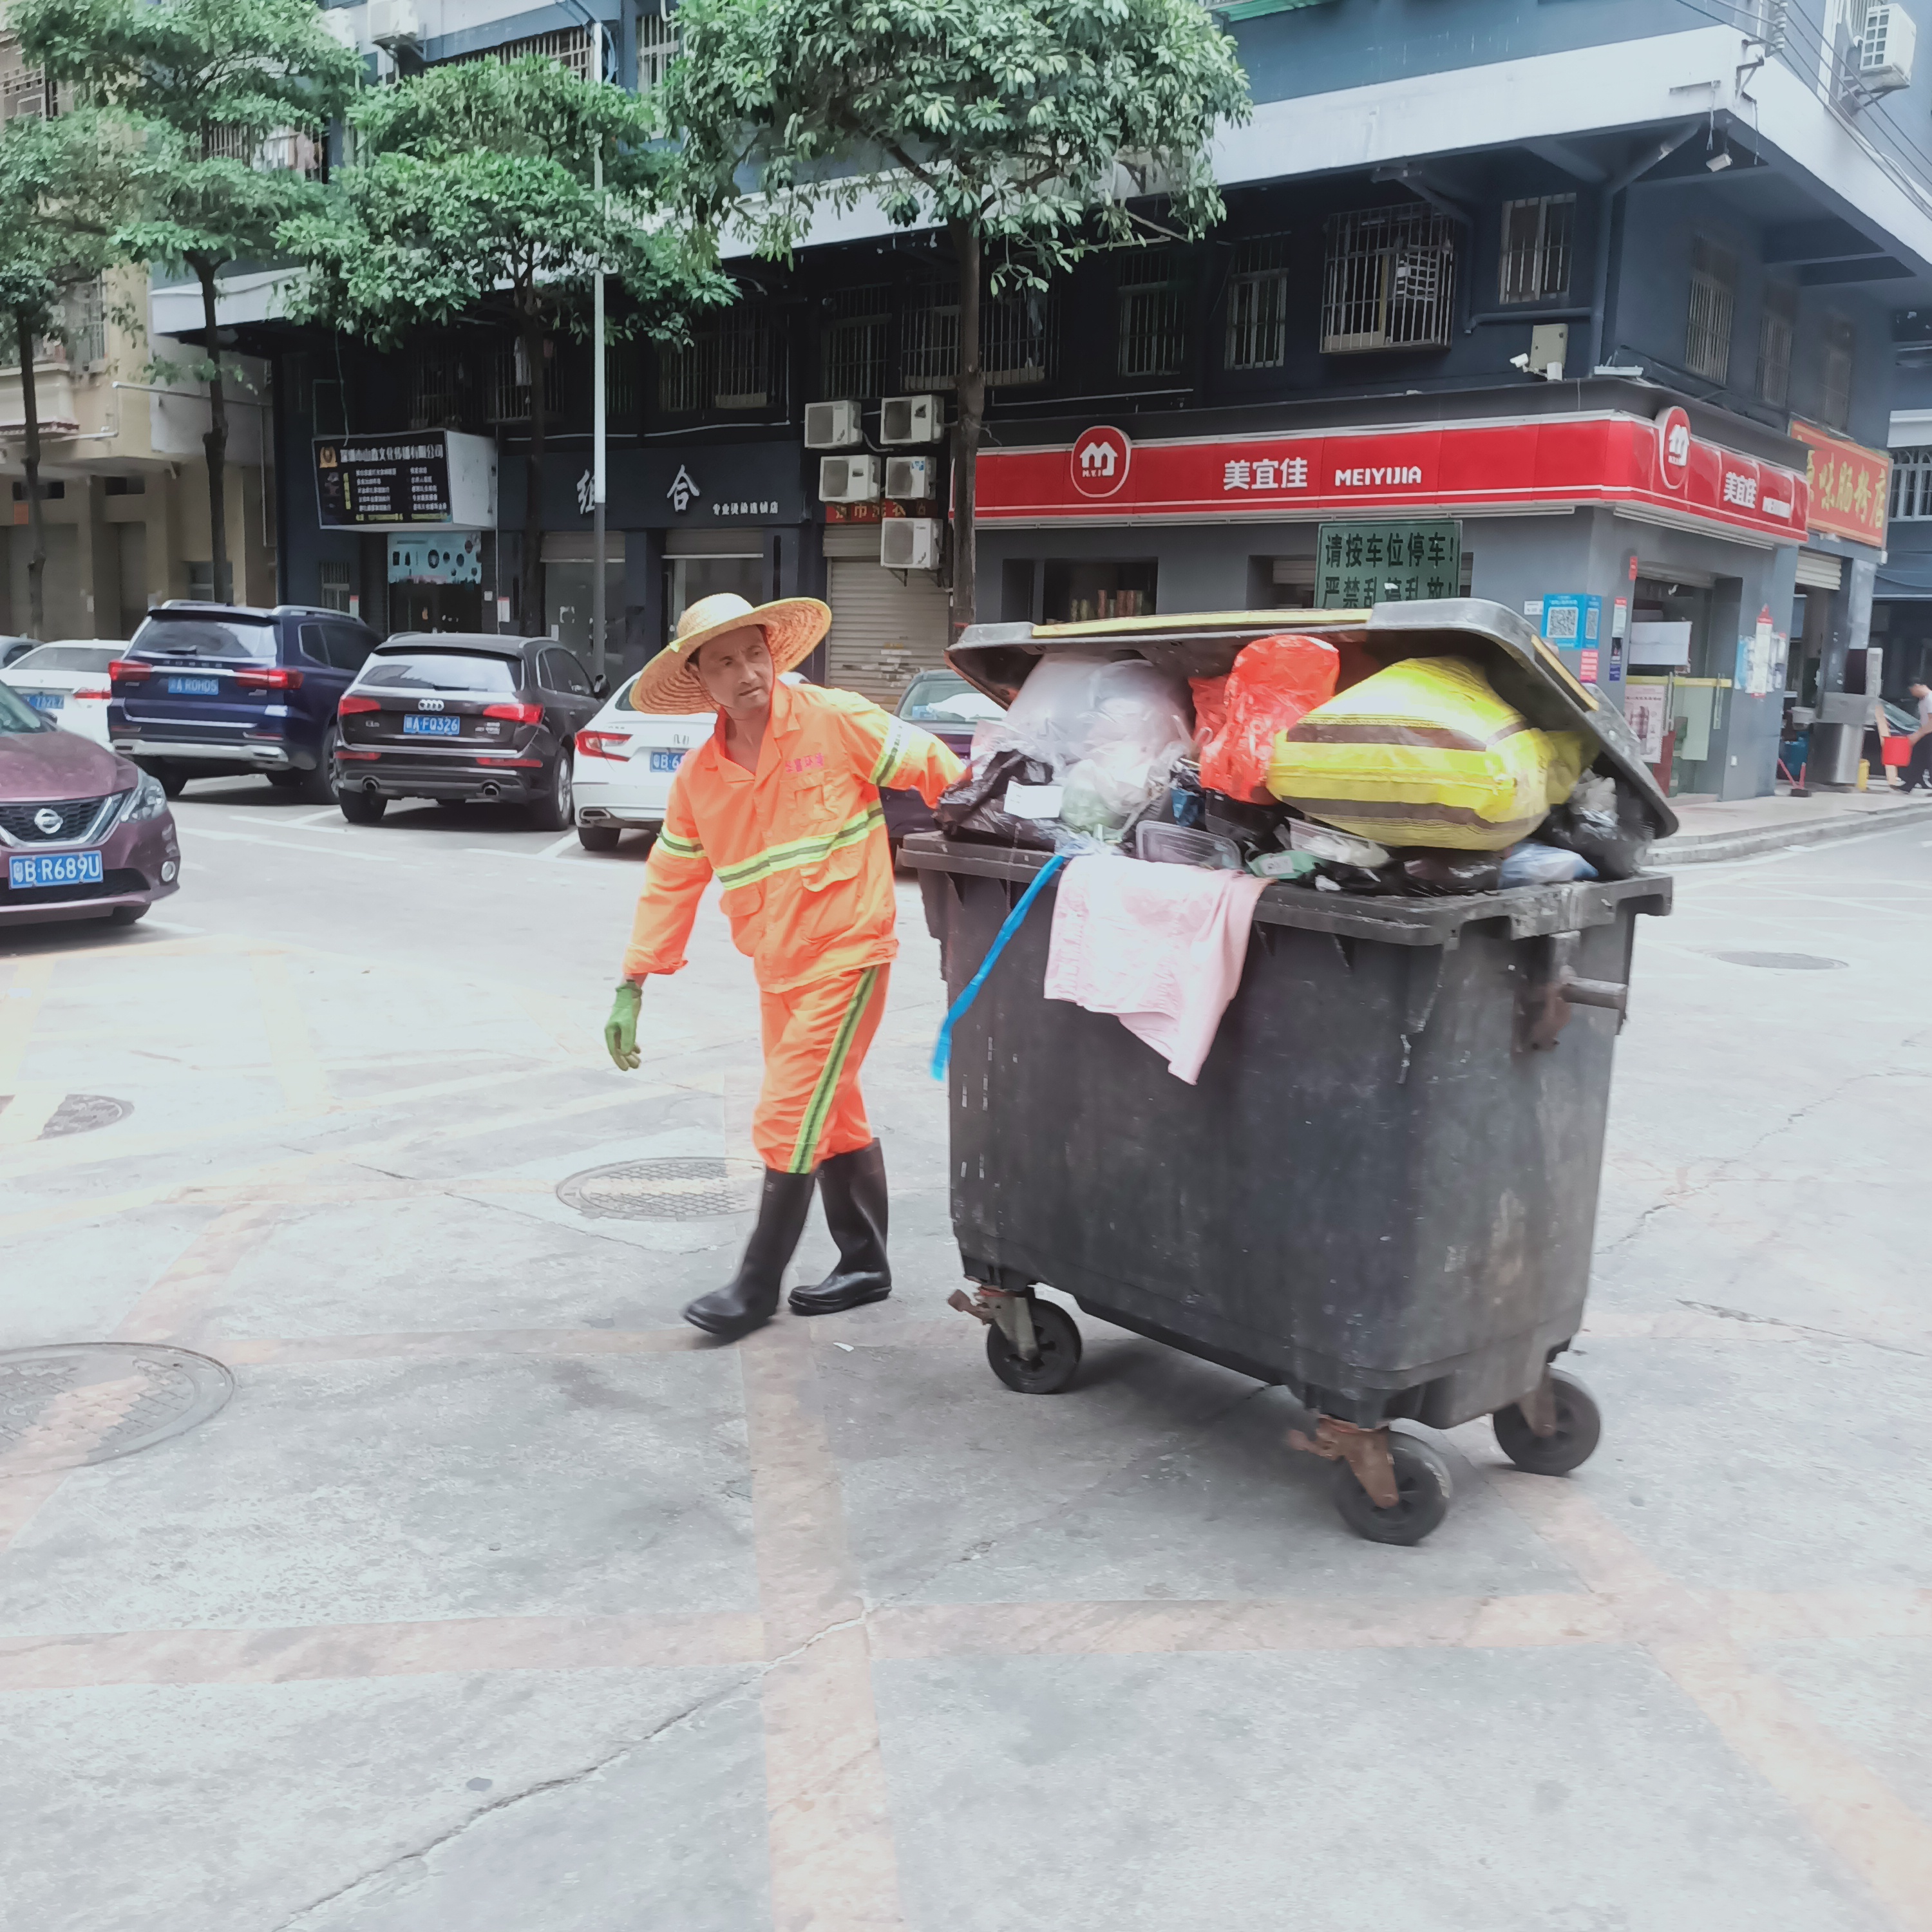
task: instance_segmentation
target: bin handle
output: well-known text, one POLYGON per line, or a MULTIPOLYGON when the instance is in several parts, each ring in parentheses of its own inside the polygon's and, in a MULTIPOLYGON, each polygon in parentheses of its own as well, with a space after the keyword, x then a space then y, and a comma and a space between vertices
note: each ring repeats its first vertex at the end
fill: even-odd
POLYGON ((1628 984, 1583 977, 1576 974, 1570 963, 1580 936, 1574 932, 1551 936, 1548 975, 1528 988, 1528 1009, 1526 1015, 1528 1046, 1534 1050, 1553 1048, 1575 1006, 1586 1006, 1612 1011, 1618 1016, 1619 1031, 1628 1016, 1628 984))
POLYGON ((1036 898, 1051 878, 1067 862, 1071 854, 1058 853, 1040 870, 1000 927, 979 968, 946 1014, 939 1030, 931 1063, 932 1077, 943 1082, 949 1070, 952 1036, 956 1024, 971 1006, 1004 948, 1018 928, 1036 898))

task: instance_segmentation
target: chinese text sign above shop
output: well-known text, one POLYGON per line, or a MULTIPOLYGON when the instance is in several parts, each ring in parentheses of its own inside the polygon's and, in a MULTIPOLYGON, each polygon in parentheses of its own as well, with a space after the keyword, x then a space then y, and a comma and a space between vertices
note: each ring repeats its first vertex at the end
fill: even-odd
POLYGON ((1506 509, 1603 503, 1642 506, 1658 520, 1798 542, 1806 528, 1806 484, 1793 472, 1696 439, 1678 410, 1654 422, 1617 414, 1458 426, 1194 439, 1131 445, 1118 429, 1091 430, 1072 445, 982 451, 975 514, 983 522, 1258 520, 1368 511, 1506 509))
POLYGON ((1794 418, 1790 434, 1809 447, 1808 475, 1810 496, 1808 528, 1820 532, 1882 548, 1885 546, 1892 463, 1888 454, 1850 442, 1794 418))
POLYGON ((1318 532, 1316 602, 1323 608, 1347 610, 1369 607, 1379 602, 1455 597, 1460 594, 1461 545, 1460 524, 1454 519, 1412 522, 1323 523, 1318 532))
POLYGON ((314 445, 319 521, 323 527, 400 530, 433 526, 477 530, 495 527, 496 455, 490 439, 444 430, 430 430, 394 435, 318 439, 314 445))

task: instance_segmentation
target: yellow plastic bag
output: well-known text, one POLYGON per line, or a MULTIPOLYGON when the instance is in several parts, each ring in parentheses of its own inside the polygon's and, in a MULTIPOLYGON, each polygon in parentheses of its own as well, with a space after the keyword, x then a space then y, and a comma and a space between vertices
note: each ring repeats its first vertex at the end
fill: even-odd
POLYGON ((1448 657, 1404 660, 1382 670, 1309 712, 1294 728, 1276 735, 1267 782, 1274 796, 1326 823, 1385 844, 1496 850, 1526 838, 1574 786, 1586 758, 1581 734, 1541 731, 1498 698, 1479 669, 1465 659, 1448 657))

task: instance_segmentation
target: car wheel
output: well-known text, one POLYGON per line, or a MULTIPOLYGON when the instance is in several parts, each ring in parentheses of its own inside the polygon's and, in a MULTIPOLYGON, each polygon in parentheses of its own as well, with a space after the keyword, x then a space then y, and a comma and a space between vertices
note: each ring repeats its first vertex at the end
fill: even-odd
POLYGON ((352 824, 373 825, 382 820, 388 801, 382 795, 344 790, 339 792, 336 801, 345 819, 352 824))
POLYGON ((265 774, 272 786, 278 790, 287 790, 301 786, 309 775, 296 770, 270 771, 265 774))
POLYGON ((580 824, 577 829, 580 844, 587 852, 609 852, 617 848, 621 835, 619 827, 610 825, 580 824))
POLYGON ((554 831, 568 829, 574 821, 574 795, 570 759, 567 752, 560 752, 554 762, 547 789, 532 807, 532 823, 539 829, 554 831))
POLYGON ((338 730, 332 725, 326 730, 319 749, 317 765, 313 771, 297 775, 294 782, 300 784, 306 796, 314 803, 325 806, 338 802, 338 790, 335 772, 335 754, 339 738, 338 730))
POLYGON ((166 796, 171 800, 181 795, 186 782, 186 775, 179 768, 165 763, 140 763, 139 768, 148 772, 161 784, 166 796))

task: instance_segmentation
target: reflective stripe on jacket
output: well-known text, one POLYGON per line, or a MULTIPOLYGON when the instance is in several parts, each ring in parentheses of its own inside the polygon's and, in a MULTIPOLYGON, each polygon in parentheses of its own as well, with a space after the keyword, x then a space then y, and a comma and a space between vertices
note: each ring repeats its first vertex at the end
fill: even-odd
POLYGON ((771 716, 754 774, 726 755, 722 714, 712 738, 687 756, 670 786, 664 824, 650 854, 622 970, 625 978, 679 970, 704 887, 715 874, 737 947, 752 959, 760 987, 781 992, 824 975, 889 961, 897 952, 891 863, 879 793, 880 788, 915 789, 932 805, 962 771, 960 762, 939 740, 852 692, 780 682, 774 688, 771 716))

